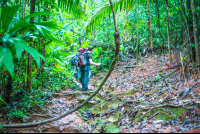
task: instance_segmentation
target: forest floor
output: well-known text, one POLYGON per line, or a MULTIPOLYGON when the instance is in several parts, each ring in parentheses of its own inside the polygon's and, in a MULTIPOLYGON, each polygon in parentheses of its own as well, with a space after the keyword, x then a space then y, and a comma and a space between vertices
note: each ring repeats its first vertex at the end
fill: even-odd
MULTIPOLYGON (((162 55, 155 55, 157 56, 146 57, 142 57, 137 67, 131 68, 122 68, 125 66, 130 66, 134 65, 134 61, 128 62, 122 62, 117 65, 101 91, 87 104, 77 111, 59 120, 36 127, 27 128, 9 129, 10 132, 22 132, 33 133, 37 132, 39 133, 43 132, 78 133, 90 133, 94 132, 109 133, 115 132, 128 133, 147 133, 153 133, 157 132, 161 133, 186 132, 200 132, 200 71, 191 63, 185 72, 188 78, 187 82, 184 78, 184 75, 181 67, 179 56, 173 55, 174 65, 169 65, 169 57, 162 55)), ((50 100, 52 105, 48 106, 46 113, 35 114, 31 116, 31 121, 38 121, 58 116, 78 105, 96 89, 105 75, 104 73, 100 76, 95 76, 91 78, 89 87, 92 92, 84 92, 67 89, 56 94, 54 94, 54 98, 50 100)))

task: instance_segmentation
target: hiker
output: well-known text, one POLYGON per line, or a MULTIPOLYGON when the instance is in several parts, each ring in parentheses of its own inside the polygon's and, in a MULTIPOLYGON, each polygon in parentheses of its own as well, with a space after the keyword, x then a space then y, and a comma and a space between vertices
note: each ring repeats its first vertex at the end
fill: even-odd
POLYGON ((74 71, 74 75, 76 79, 79 78, 80 78, 80 82, 82 83, 82 90, 84 91, 88 91, 88 82, 91 75, 90 65, 100 66, 102 64, 100 63, 94 63, 92 59, 92 55, 93 47, 91 46, 89 46, 87 51, 86 52, 86 60, 87 62, 85 66, 78 66, 80 67, 75 66, 74 71))

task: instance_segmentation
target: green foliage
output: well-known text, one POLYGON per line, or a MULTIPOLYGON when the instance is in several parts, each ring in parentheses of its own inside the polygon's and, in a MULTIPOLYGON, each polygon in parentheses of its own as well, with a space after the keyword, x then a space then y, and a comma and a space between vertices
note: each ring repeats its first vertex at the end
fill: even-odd
POLYGON ((87 104, 85 105, 81 108, 78 110, 82 113, 86 112, 84 111, 89 111, 92 106, 91 104, 87 104))
POLYGON ((8 28, 10 24, 12 26, 11 20, 12 22, 13 18, 13 17, 18 10, 19 6, 17 5, 15 6, 11 6, 13 7, 8 6, 4 6, 3 5, 1 14, 2 24, 2 28, 3 28, 6 33, 10 28, 8 28))
POLYGON ((116 125, 112 123, 107 125, 106 125, 104 129, 106 132, 107 133, 119 133, 120 129, 121 128, 116 125))
MULTIPOLYGON (((109 14, 109 17, 112 13, 112 11, 109 3, 108 3, 106 4, 105 4, 97 10, 94 14, 86 24, 84 28, 85 29, 87 30, 85 31, 90 31, 94 29, 94 27, 95 27, 101 22, 103 17, 107 17, 109 14)), ((117 0, 119 1, 114 1, 113 3, 113 7, 116 14, 119 9, 121 10, 119 11, 126 10, 128 8, 132 8, 134 6, 134 2, 136 1, 130 0, 117 0)))
POLYGON ((7 105, 9 105, 3 100, 0 96, 0 101, 1 101, 7 105))
POLYGON ((3 48, 1 45, 0 47, 0 51, 1 53, 0 58, 1 56, 0 63, 0 68, 3 64, 5 67, 10 73, 13 77, 14 72, 14 68, 13 57, 16 56, 12 54, 10 50, 13 46, 10 44, 14 44, 14 46, 16 50, 16 54, 18 58, 19 61, 24 48, 29 54, 30 53, 36 61, 38 66, 40 67, 40 59, 41 57, 44 61, 46 59, 35 49, 29 46, 25 40, 25 38, 29 38, 32 36, 29 32, 20 37, 16 38, 17 34, 17 32, 22 32, 28 28, 31 28, 39 30, 40 34, 41 32, 44 37, 45 35, 42 29, 49 31, 49 28, 57 28, 56 25, 49 23, 37 23, 31 24, 26 22, 25 20, 29 18, 38 15, 42 15, 47 13, 39 13, 33 14, 24 18, 25 19, 13 19, 13 18, 17 11, 19 6, 4 6, 2 9, 2 26, 4 30, 2 40, 3 48))
POLYGON ((24 118, 28 115, 30 115, 28 113, 24 113, 24 112, 16 109, 16 106, 14 110, 15 111, 10 111, 10 113, 8 115, 9 117, 15 119, 13 120, 22 119, 24 121, 26 121, 22 118, 24 118))
POLYGON ((1 56, 0 63, 0 68, 3 64, 5 66, 12 76, 14 72, 14 68, 13 57, 11 51, 7 48, 0 47, 0 58, 1 56))
POLYGON ((120 106, 122 104, 118 103, 121 101, 117 100, 110 100, 108 101, 103 101, 100 103, 96 105, 91 109, 92 113, 97 115, 97 114, 108 111, 108 110, 113 108, 116 107, 120 106))
POLYGON ((72 13, 73 13, 74 16, 81 17, 83 15, 83 11, 81 5, 80 4, 80 0, 59 0, 58 2, 58 6, 59 6, 67 11, 67 12, 72 13))
POLYGON ((158 114, 156 116, 157 119, 165 121, 172 121, 170 120, 175 119, 181 117, 183 112, 185 112, 185 114, 188 110, 184 108, 165 108, 164 110, 161 108, 158 108, 154 109, 150 112, 146 114, 143 116, 143 113, 146 111, 141 111, 141 114, 140 114, 135 117, 135 120, 134 125, 139 119, 143 120, 150 116, 151 116, 158 112, 158 114), (143 117, 141 118, 142 115, 143 117))
POLYGON ((141 91, 138 89, 133 89, 125 93, 117 94, 117 98, 118 97, 129 95, 129 96, 134 94, 135 93, 141 91))

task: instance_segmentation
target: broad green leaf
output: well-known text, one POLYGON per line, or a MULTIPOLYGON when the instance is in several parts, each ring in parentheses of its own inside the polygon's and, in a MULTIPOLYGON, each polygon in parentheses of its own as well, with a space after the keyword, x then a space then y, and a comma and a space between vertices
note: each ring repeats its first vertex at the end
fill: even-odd
POLYGON ((29 37, 30 33, 31 32, 27 32, 22 36, 19 38, 24 38, 29 37))
POLYGON ((38 51, 31 47, 27 45, 27 44, 24 40, 20 40, 20 42, 25 50, 32 55, 35 60, 36 60, 38 67, 40 67, 40 58, 42 58, 45 62, 45 57, 44 59, 43 55, 41 55, 38 51))
MULTIPOLYGON (((36 30, 39 30, 40 32, 43 33, 43 31, 41 32, 41 30, 43 28, 43 29, 46 29, 47 31, 50 31, 50 27, 51 29, 59 29, 58 26, 55 24, 50 22, 43 22, 43 23, 33 23, 33 24, 31 24, 27 22, 22 19, 19 21, 16 24, 15 26, 11 28, 10 32, 12 32, 12 34, 15 34, 16 32, 20 30, 26 30, 26 29, 31 28, 31 29, 36 29, 36 30)), ((44 34, 42 34, 44 36, 44 34)))
POLYGON ((42 58, 45 62, 45 58, 42 56, 44 55, 42 55, 35 49, 30 46, 28 46, 26 42, 23 40, 19 38, 15 38, 11 41, 10 39, 10 42, 14 44, 16 48, 18 56, 18 59, 21 55, 21 51, 22 52, 21 48, 25 49, 36 61, 39 68, 40 66, 40 58, 42 58))
MULTIPOLYGON (((39 23, 35 23, 33 24, 44 26, 43 28, 47 27, 46 28, 56 29, 60 29, 57 24, 50 22, 43 22, 39 23)), ((49 30, 48 29, 48 31, 49 31, 49 30)))
POLYGON ((10 24, 7 29, 8 32, 20 19, 18 18, 16 19, 12 19, 11 23, 10 24))
POLYGON ((2 24, 4 31, 7 31, 8 27, 13 19, 14 16, 18 10, 19 6, 20 5, 16 5, 12 6, 3 6, 2 9, 1 16, 2 20, 2 24))
POLYGON ((45 35, 40 25, 37 25, 35 24, 36 27, 43 36, 45 37, 45 35))
POLYGON ((2 39, 3 42, 7 42, 9 37, 10 37, 10 34, 6 34, 2 39))
MULTIPOLYGON (((1 101, 7 105, 9 105, 3 100, 0 96, 0 101, 1 101)), ((1 129, 1 125, 0 127, 1 129)))
POLYGON ((14 72, 14 66, 12 54, 8 48, 6 48, 0 47, 0 68, 3 64, 8 71, 9 71, 12 76, 13 76, 14 72))
POLYGON ((29 15, 24 18, 24 20, 34 17, 40 16, 43 15, 51 15, 51 12, 36 12, 34 13, 29 15))
POLYGON ((36 29, 36 27, 34 25, 20 20, 20 22, 19 20, 17 24, 16 22, 16 25, 10 29, 10 31, 12 34, 13 35, 20 30, 26 30, 28 28, 36 29))
POLYGON ((15 38, 11 38, 10 40, 9 38, 9 42, 13 43, 15 45, 16 51, 17 56, 19 61, 20 61, 21 54, 23 50, 23 47, 19 41, 15 38))

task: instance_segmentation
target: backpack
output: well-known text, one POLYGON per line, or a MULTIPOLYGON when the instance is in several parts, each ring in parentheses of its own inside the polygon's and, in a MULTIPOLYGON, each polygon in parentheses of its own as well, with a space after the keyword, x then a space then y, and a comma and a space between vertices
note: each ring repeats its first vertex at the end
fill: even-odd
POLYGON ((70 62, 72 66, 77 65, 79 67, 81 67, 87 65, 87 53, 88 55, 87 49, 83 48, 79 48, 81 49, 78 49, 78 51, 75 56, 72 57, 70 62))

